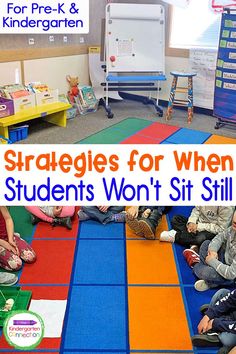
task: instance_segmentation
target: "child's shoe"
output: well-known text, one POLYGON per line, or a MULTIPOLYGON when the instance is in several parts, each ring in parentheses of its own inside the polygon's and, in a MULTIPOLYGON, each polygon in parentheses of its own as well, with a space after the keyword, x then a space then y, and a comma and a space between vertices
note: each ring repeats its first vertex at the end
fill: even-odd
POLYGON ((174 243, 175 239, 175 236, 177 232, 176 231, 172 229, 173 230, 165 231, 161 232, 160 237, 160 241, 162 241, 174 243))
POLYGON ((193 338, 191 338, 193 346, 202 347, 215 347, 220 345, 220 341, 217 332, 214 332, 210 330, 202 334, 198 334, 191 337, 193 338))
POLYGON ((155 237, 155 232, 156 228, 151 221, 151 219, 147 218, 142 218, 139 220, 139 224, 141 228, 143 235, 146 239, 153 240, 157 237, 155 237))
POLYGON ((124 211, 121 212, 116 214, 113 214, 112 218, 114 222, 123 223, 126 221, 126 212, 124 211))
POLYGON ((32 214, 31 215, 31 219, 32 225, 35 225, 42 221, 41 219, 36 216, 32 214))
POLYGON ((200 291, 205 291, 211 288, 209 286, 205 281, 206 280, 199 280, 195 282, 194 287, 196 290, 202 292, 200 291))
POLYGON ((137 235, 141 237, 144 237, 142 228, 141 227, 138 220, 136 219, 131 219, 126 216, 126 222, 132 231, 137 235))
POLYGON ((192 269, 195 264, 200 262, 200 258, 198 254, 192 249, 186 249, 183 251, 183 255, 187 262, 190 267, 191 267, 192 269))

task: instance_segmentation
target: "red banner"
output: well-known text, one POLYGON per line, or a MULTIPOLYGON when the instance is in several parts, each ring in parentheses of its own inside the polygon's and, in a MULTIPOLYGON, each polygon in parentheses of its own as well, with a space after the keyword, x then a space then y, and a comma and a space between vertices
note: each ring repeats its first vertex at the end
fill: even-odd
POLYGON ((222 12, 224 8, 235 7, 236 7, 236 0, 211 0, 211 7, 214 12, 222 12))

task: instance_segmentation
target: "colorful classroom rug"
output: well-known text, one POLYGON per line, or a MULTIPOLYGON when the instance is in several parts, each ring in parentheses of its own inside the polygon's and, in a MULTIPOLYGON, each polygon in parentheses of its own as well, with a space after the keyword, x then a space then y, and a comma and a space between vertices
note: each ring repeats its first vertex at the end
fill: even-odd
MULTIPOLYGON (((204 303, 209 303, 213 290, 199 293, 193 287, 195 280, 191 270, 187 265, 182 255, 182 246, 158 242, 158 236, 162 230, 167 229, 172 216, 179 213, 189 215, 191 207, 173 207, 157 229, 157 241, 148 241, 135 236, 125 224, 109 224, 104 226, 92 221, 78 223, 78 219, 73 220, 73 229, 69 231, 61 227, 52 228, 50 224, 40 223, 35 227, 31 226, 30 217, 23 207, 11 207, 10 211, 14 220, 15 228, 27 241, 31 243, 37 254, 37 262, 32 265, 24 265, 23 270, 19 272, 19 284, 23 289, 32 290, 32 300, 45 300, 53 306, 55 302, 66 302, 65 312, 60 314, 65 319, 61 323, 61 335, 54 337, 45 337, 38 348, 24 353, 56 353, 61 354, 84 353, 118 353, 176 353, 215 354, 218 348, 192 348, 191 337, 195 332, 200 318, 199 307, 204 303)), ((116 143, 139 144, 171 144, 235 143, 236 140, 189 129, 175 127, 135 118, 129 118, 79 142, 81 144, 116 143)), ((0 351, 10 354, 18 351, 10 347, 1 334, 0 341, 0 351)))
MULTIPOLYGON (((195 333, 200 316, 199 307, 204 303, 208 303, 214 291, 200 293, 196 292, 193 286, 195 279, 182 254, 182 247, 158 241, 158 237, 161 231, 168 229, 169 220, 175 213, 189 214, 191 207, 173 207, 157 228, 157 240, 151 241, 145 240, 134 235, 127 225, 111 223, 105 226, 94 221, 78 222, 78 218, 73 221, 73 229, 69 231, 62 227, 54 227, 41 221, 36 227, 32 227, 29 216, 23 207, 10 207, 17 230, 31 243, 37 254, 37 262, 32 265, 25 265, 19 275, 19 284, 23 290, 32 290, 32 300, 45 300, 52 305, 57 301, 66 301, 66 309, 61 318, 61 336, 44 338, 38 348, 24 353, 128 353, 206 353, 216 353, 217 349, 202 349, 192 348, 191 335, 195 333)), ((15 349, 11 349, 2 335, 0 341, 0 352, 15 353, 15 349)), ((46 320, 45 327, 49 326, 46 320)))
POLYGON ((100 131, 76 143, 81 144, 236 144, 236 139, 224 137, 200 131, 187 128, 181 128, 157 122, 153 122, 137 118, 128 118, 124 120, 100 131))

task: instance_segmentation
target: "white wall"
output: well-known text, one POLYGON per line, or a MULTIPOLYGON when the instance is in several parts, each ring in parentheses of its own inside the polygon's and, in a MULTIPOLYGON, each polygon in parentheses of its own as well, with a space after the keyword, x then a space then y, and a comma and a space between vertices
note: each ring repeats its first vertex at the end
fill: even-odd
POLYGON ((0 63, 0 86, 10 84, 16 83, 16 79, 18 76, 20 84, 21 82, 21 69, 20 62, 10 62, 6 63, 0 63))
MULTIPOLYGON (((24 62, 25 78, 25 82, 38 81, 47 84, 52 88, 58 88, 61 93, 66 93, 68 90, 68 85, 66 81, 66 75, 78 76, 81 84, 89 85, 88 55, 76 55, 74 56, 70 56, 54 58, 49 58, 33 60, 28 60, 24 62)), ((167 81, 161 83, 160 99, 168 101, 169 97, 172 80, 173 77, 170 75, 170 71, 178 70, 181 71, 187 71, 189 66, 189 62, 188 58, 166 57, 166 73, 167 81)), ((13 62, 11 63, 0 63, 0 85, 10 84, 15 82, 15 69, 20 70, 20 62, 13 62)))
POLYGON ((34 81, 39 81, 46 84, 51 88, 58 88, 60 93, 66 93, 68 90, 68 84, 66 80, 66 75, 74 76, 78 76, 80 84, 89 85, 88 59, 88 55, 76 55, 74 56, 67 56, 63 57, 49 58, 33 60, 28 60, 24 62, 25 82, 28 83, 34 81))

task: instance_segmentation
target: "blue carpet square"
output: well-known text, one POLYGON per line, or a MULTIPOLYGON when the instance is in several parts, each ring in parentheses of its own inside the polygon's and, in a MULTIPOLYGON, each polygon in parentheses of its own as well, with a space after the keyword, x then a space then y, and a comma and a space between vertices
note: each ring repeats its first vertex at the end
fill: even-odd
POLYGON ((203 144, 211 135, 212 134, 200 131, 190 129, 182 128, 167 139, 165 141, 169 143, 180 144, 203 144))
POLYGON ((109 223, 105 225, 103 225, 98 222, 91 220, 86 221, 80 222, 80 238, 83 239, 123 239, 124 237, 124 223, 109 223))
POLYGON ((74 279, 74 284, 104 284, 108 285, 112 284, 121 285, 125 284, 125 268, 124 264, 125 260, 124 251, 124 241, 116 240, 85 240, 80 239, 78 249, 75 268, 74 279))
POLYGON ((182 253, 183 253, 183 251, 186 247, 176 244, 173 245, 175 251, 176 259, 176 264, 179 276, 180 276, 180 282, 185 285, 189 284, 193 284, 192 285, 198 280, 194 274, 193 273, 192 268, 190 268, 185 259, 182 253))
POLYGON ((193 206, 173 206, 168 213, 169 220, 170 222, 172 218, 176 215, 182 215, 186 217, 189 217, 193 208, 193 206))
POLYGON ((114 287, 104 286, 77 286, 72 288, 71 297, 68 314, 69 314, 65 332, 65 337, 64 350, 70 350, 73 352, 77 350, 88 350, 92 352, 98 350, 110 351, 115 350, 121 351, 126 350, 127 340, 127 325, 126 302, 125 300, 126 296, 125 287, 113 286, 114 287))

